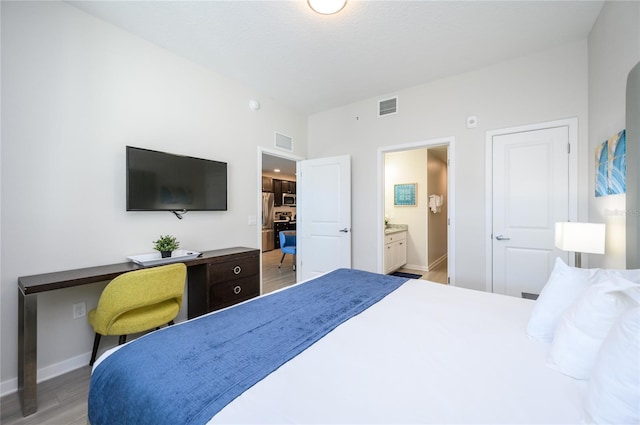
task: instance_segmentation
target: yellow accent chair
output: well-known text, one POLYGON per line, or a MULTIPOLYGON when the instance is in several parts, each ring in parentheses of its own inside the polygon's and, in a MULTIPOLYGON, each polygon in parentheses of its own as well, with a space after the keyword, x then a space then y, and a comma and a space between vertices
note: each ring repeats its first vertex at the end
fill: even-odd
POLYGON ((94 365, 100 340, 102 335, 119 335, 119 344, 124 344, 127 335, 150 330, 166 324, 172 325, 181 308, 186 278, 186 266, 182 262, 173 264, 131 271, 118 276, 107 285, 100 296, 97 307, 88 313, 88 320, 95 332, 95 337, 90 365, 94 365))

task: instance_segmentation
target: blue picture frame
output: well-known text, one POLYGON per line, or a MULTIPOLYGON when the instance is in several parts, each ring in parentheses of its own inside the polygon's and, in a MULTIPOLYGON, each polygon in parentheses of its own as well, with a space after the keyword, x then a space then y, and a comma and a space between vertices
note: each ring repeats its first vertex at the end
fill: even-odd
POLYGON ((407 183, 403 184, 394 184, 394 206, 416 206, 416 195, 417 183, 407 183))

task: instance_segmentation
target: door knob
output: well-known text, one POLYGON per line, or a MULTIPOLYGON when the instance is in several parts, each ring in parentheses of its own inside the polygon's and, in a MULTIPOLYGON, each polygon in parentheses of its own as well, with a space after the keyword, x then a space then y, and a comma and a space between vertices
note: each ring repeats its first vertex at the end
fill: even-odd
POLYGON ((500 241, 506 240, 510 240, 511 239, 502 235, 497 235, 495 238, 500 241))
POLYGON ((340 229, 339 232, 348 233, 349 231, 349 229, 345 227, 344 229, 340 229))

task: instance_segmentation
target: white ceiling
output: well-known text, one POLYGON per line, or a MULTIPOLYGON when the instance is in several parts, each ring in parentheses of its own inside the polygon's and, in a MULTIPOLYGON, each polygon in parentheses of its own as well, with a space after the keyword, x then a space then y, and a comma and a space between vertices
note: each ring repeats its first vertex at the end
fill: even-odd
POLYGON ((268 96, 303 113, 313 113, 368 98, 387 96, 399 90, 447 76, 469 71, 587 37, 604 1, 455 1, 351 0, 339 14, 324 16, 311 11, 304 0, 227 1, 68 1, 72 5, 182 56, 238 81, 256 91, 256 97, 268 96))
POLYGON ((262 158, 262 170, 265 172, 273 173, 275 169, 279 169, 282 175, 295 176, 296 174, 296 162, 291 160, 286 159, 279 157, 266 154, 263 153, 262 158))

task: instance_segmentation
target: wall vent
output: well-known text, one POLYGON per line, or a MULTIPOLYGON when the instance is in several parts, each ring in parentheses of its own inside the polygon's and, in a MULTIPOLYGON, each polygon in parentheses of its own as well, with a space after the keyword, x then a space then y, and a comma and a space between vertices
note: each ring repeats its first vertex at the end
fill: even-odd
POLYGON ((292 152, 293 150, 293 139, 290 137, 280 133, 276 132, 275 133, 275 146, 281 149, 283 149, 292 152))
POLYGON ((378 115, 379 117, 393 114, 397 113, 397 97, 393 97, 385 100, 380 100, 378 104, 378 115))

